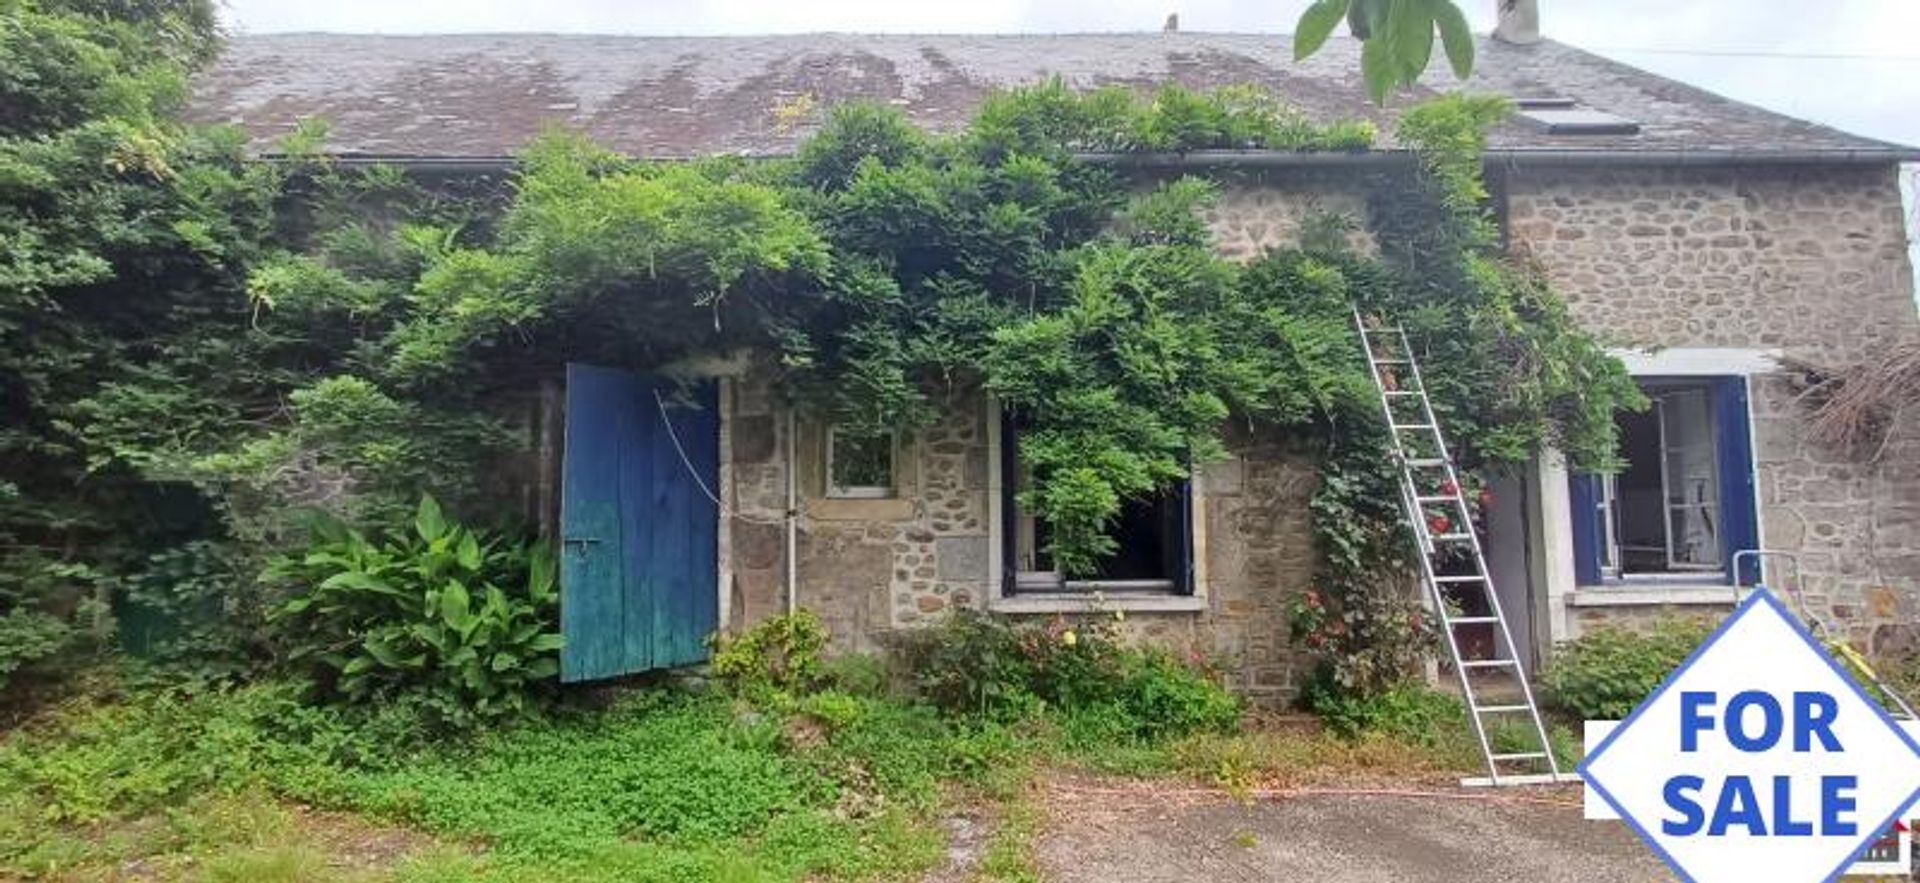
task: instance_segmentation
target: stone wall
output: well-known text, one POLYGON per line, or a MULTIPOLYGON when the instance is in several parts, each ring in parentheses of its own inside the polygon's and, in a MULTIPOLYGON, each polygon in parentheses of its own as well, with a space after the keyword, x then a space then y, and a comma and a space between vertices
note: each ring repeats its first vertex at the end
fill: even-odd
POLYGON ((1780 348, 1793 357, 1848 363, 1886 343, 1911 337, 1917 330, 1900 197, 1892 167, 1747 166, 1718 168, 1580 170, 1560 167, 1508 173, 1506 191, 1510 240, 1539 259, 1583 326, 1618 344, 1642 347, 1711 347, 1780 348))
MULTIPOLYGON (((989 449, 987 401, 977 390, 962 388, 943 402, 939 423, 898 440, 896 498, 880 500, 829 499, 825 492, 823 425, 801 417, 795 427, 800 516, 797 531, 798 603, 824 617, 841 649, 876 650, 887 631, 920 625, 956 606, 992 606, 998 587, 992 579, 988 490, 997 452, 989 449)), ((1121 630, 1136 639, 1218 662, 1234 687, 1266 705, 1290 701, 1302 675, 1301 657, 1288 642, 1287 603, 1304 590, 1314 571, 1314 544, 1306 507, 1318 478, 1310 462, 1288 451, 1283 439, 1234 438, 1230 460, 1208 465, 1196 484, 1199 611, 1127 611, 1121 630)), ((731 628, 740 628, 785 608, 786 417, 766 371, 756 368, 730 381, 723 434, 723 490, 731 510, 721 543, 731 628)), ((1306 224, 1321 215, 1342 215, 1354 223, 1345 236, 1356 249, 1373 250, 1365 191, 1341 172, 1297 169, 1223 177, 1220 202, 1205 215, 1227 256, 1248 260, 1267 248, 1296 242, 1306 224)))
MULTIPOLYGON (((823 616, 842 648, 872 650, 885 631, 915 624, 950 607, 977 604, 985 588, 988 568, 986 431, 983 400, 976 391, 959 390, 940 406, 941 421, 896 440, 896 495, 888 499, 838 499, 827 496, 824 464, 825 426, 806 417, 795 421, 799 509, 797 559, 799 604, 823 616)), ((736 628, 781 611, 785 604, 784 526, 779 522, 786 505, 786 414, 776 404, 766 372, 755 370, 731 383, 729 452, 723 449, 723 470, 735 517, 728 519, 731 545, 731 625, 736 628)))
MULTIPOLYGON (((1706 347, 1766 350, 1828 367, 1854 364, 1890 342, 1913 339, 1919 330, 1897 182, 1891 167, 1747 166, 1716 168, 1515 171, 1507 177, 1507 225, 1513 244, 1539 261, 1580 322, 1612 345, 1636 348, 1706 347)), ((1846 626, 1861 647, 1894 652, 1909 640, 1920 582, 1920 434, 1909 420, 1874 461, 1808 443, 1806 418, 1787 373, 1753 375, 1751 397, 1762 546, 1797 553, 1803 572, 1802 588, 1818 613, 1846 626)), ((1663 615, 1662 607, 1579 612, 1574 624, 1597 617, 1619 621, 1663 615)))
POLYGON ((1735 606, 1730 596, 1723 604, 1714 602, 1619 604, 1574 607, 1571 611, 1571 635, 1577 636, 1597 627, 1611 626, 1642 630, 1660 620, 1679 619, 1693 619, 1716 624, 1732 612, 1735 606))
POLYGON ((1310 585, 1318 565, 1308 502, 1318 487, 1318 472, 1312 460, 1290 449, 1280 438, 1231 438, 1231 458, 1204 467, 1197 483, 1197 496, 1204 519, 1198 551, 1206 608, 1202 613, 1186 615, 1191 627, 1193 649, 1224 664, 1231 685, 1259 704, 1277 707, 1293 701, 1312 661, 1290 643, 1288 608, 1310 585))
POLYGON ((1369 227, 1369 192, 1378 188, 1378 175, 1308 168, 1281 168, 1257 172, 1214 176, 1221 188, 1218 202, 1203 214, 1222 256, 1235 260, 1251 260, 1270 248, 1297 244, 1306 226, 1323 216, 1336 216, 1352 222, 1346 236, 1349 246, 1364 253, 1376 250, 1375 238, 1369 227))
MULTIPOLYGON (((988 480, 997 452, 989 447, 987 402, 977 391, 960 390, 945 403, 941 422, 898 440, 896 497, 889 499, 832 499, 825 492, 823 426, 803 418, 796 421, 799 507, 797 603, 823 617, 841 650, 875 651, 889 630, 919 626, 956 607, 994 607, 999 587, 991 577, 988 480)), ((1179 612, 1127 610, 1119 627, 1134 639, 1219 663, 1234 687, 1263 704, 1278 705, 1292 699, 1302 673, 1300 656, 1288 645, 1287 603, 1305 589, 1314 572, 1314 546, 1307 505, 1318 479, 1310 460, 1289 452, 1281 438, 1232 439, 1230 459, 1207 465, 1196 485, 1201 610, 1179 612)), ((731 381, 722 454, 723 489, 731 510, 722 539, 730 599, 729 627, 737 629, 784 610, 785 415, 762 371, 731 381)))
MULTIPOLYGON (((1753 167, 1742 169, 1507 170, 1501 187, 1512 244, 1539 260, 1582 324, 1618 346, 1768 349, 1829 364, 1845 364, 1917 331, 1896 190, 1890 170, 1753 167)), ((823 615, 843 648, 871 650, 888 630, 918 626, 954 607, 994 603, 989 492, 993 463, 986 403, 977 390, 960 389, 944 404, 940 423, 900 440, 897 498, 884 501, 826 498, 821 425, 798 422, 798 603, 823 615)), ((1865 646, 1885 651, 1907 640, 1920 570, 1920 426, 1904 426, 1877 462, 1865 462, 1811 446, 1785 374, 1756 376, 1752 400, 1764 546, 1801 553, 1807 591, 1825 613, 1843 619, 1865 646)), ((1316 564, 1307 506, 1316 478, 1315 468, 1280 439, 1232 439, 1230 460, 1206 466, 1196 483, 1198 576, 1195 611, 1126 613, 1125 630, 1139 639, 1219 660, 1235 687, 1266 705, 1291 700, 1305 669, 1287 639, 1286 605, 1309 584, 1316 564)), ((723 487, 733 511, 721 540, 733 627, 783 610, 786 421, 764 372, 752 371, 730 384, 723 452, 723 487)), ((1349 243, 1369 252, 1402 240, 1408 182, 1403 171, 1280 169, 1221 176, 1222 200, 1205 215, 1226 254, 1240 260, 1295 241, 1315 216, 1332 212, 1354 220, 1349 243)), ((1725 604, 1577 606, 1562 613, 1571 633, 1600 622, 1642 622, 1665 615, 1721 615, 1725 604)))

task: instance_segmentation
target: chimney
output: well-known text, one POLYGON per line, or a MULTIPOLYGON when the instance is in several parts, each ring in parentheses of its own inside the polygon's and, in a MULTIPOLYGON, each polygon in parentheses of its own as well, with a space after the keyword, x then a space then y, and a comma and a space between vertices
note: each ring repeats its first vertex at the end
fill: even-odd
POLYGON ((1496 0, 1498 13, 1496 26, 1492 34, 1494 38, 1511 44, 1524 45, 1536 43, 1541 40, 1539 21, 1539 0, 1496 0))

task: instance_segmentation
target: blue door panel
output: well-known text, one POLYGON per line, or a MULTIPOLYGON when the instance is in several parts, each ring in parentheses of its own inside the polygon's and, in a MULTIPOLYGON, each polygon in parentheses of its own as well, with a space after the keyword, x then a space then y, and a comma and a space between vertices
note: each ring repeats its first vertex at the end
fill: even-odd
POLYGON ((688 388, 618 370, 569 364, 562 512, 562 630, 568 642, 562 653, 562 681, 584 681, 697 662, 706 659, 705 637, 717 626, 717 506, 707 492, 718 482, 717 390, 711 382, 688 388))

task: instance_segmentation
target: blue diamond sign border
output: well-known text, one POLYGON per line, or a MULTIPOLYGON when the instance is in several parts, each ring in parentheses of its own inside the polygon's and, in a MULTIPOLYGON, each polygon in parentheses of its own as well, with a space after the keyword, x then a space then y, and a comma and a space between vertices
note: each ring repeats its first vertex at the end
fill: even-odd
MULTIPOLYGON (((1678 668, 1669 675, 1652 694, 1639 705, 1575 766, 1587 787, 1591 787, 1682 880, 1695 883, 1695 877, 1684 869, 1638 819, 1631 815, 1589 772, 1589 765, 1610 748, 1618 736, 1630 727, 1671 688, 1673 684, 1741 620, 1762 604, 1768 605, 1783 618, 1797 636, 1838 675, 1916 755, 1920 755, 1920 744, 1888 714, 1879 701, 1872 698, 1814 637, 1803 623, 1768 589, 1757 585, 1751 593, 1678 668)), ((1913 791, 1891 815, 1872 826, 1861 825, 1862 841, 1821 883, 1831 883, 1839 878, 1880 834, 1907 812, 1920 797, 1920 783, 1916 783, 1913 791)))

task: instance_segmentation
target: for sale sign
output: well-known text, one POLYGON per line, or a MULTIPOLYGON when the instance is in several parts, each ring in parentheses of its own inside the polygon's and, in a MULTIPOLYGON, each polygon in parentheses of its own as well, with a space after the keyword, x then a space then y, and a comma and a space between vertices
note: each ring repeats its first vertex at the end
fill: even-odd
POLYGON ((1577 769, 1588 785, 1685 879, 1697 881, 1827 881, 1839 876, 1920 794, 1920 746, 1847 676, 1770 592, 1756 591, 1661 687, 1592 749, 1577 769))

